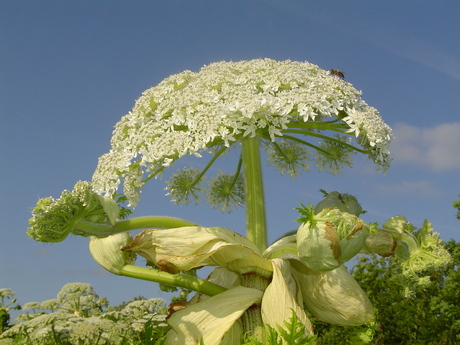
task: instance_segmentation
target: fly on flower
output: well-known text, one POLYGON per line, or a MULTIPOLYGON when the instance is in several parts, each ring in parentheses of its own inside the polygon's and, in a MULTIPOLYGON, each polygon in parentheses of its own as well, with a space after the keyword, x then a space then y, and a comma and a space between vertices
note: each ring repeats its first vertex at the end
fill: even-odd
POLYGON ((329 72, 332 76, 333 75, 337 76, 343 79, 345 78, 345 74, 341 71, 337 69, 333 69, 329 70, 329 72))

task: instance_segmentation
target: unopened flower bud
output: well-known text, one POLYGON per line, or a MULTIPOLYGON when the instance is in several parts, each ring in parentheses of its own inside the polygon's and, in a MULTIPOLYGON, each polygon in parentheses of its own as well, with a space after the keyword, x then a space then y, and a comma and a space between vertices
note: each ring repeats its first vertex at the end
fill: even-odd
POLYGON ((394 254, 397 243, 395 239, 394 239, 392 235, 386 232, 378 232, 380 233, 373 234, 367 237, 365 246, 364 251, 366 253, 375 253, 381 256, 385 257, 390 256, 394 254))
POLYGON ((326 208, 318 214, 314 216, 299 227, 297 234, 297 247, 300 260, 308 267, 317 271, 325 271, 334 269, 338 267, 349 260, 361 251, 365 244, 366 239, 369 234, 365 223, 356 216, 346 212, 342 212, 338 209, 330 209, 326 208))

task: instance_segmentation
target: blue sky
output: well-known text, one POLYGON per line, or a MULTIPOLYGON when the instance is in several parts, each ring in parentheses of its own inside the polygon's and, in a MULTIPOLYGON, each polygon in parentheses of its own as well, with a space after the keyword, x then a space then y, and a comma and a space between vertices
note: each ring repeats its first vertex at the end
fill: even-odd
MULTIPOLYGON (((16 291, 19 303, 52 299, 65 283, 79 281, 92 284, 99 295, 107 297, 113 306, 138 295, 169 298, 168 294, 159 292, 156 284, 112 275, 94 263, 87 248, 88 239, 73 237, 54 245, 35 243, 25 235, 31 210, 39 198, 50 196, 58 197, 63 189, 71 189, 77 180, 90 180, 99 156, 108 151, 111 133, 116 122, 130 110, 142 92, 170 75, 187 69, 195 71, 205 64, 216 61, 260 58, 287 59, 311 62, 325 69, 337 68, 345 72, 347 81, 363 92, 364 101, 378 109, 386 122, 393 128, 395 137, 391 150, 394 160, 387 175, 377 174, 372 163, 357 158, 354 167, 338 177, 313 171, 302 175, 294 181, 280 175, 269 167, 265 171, 266 193, 268 209, 269 239, 273 240, 295 227, 297 201, 316 204, 321 198, 318 188, 355 194, 367 212, 363 220, 382 222, 393 215, 404 215, 417 227, 428 218, 444 240, 454 239, 460 242, 460 223, 451 205, 460 192, 460 120, 459 116, 460 102, 460 3, 453 1, 359 1, 254 0, 250 1, 171 1, 0 1, 0 115, 2 120, 0 149, 2 158, 1 191, 0 288, 10 288, 16 291)), ((223 226, 244 234, 244 213, 240 210, 228 215, 204 205, 183 207, 174 206, 164 194, 162 181, 151 181, 144 190, 142 200, 134 215, 166 215, 180 217, 208 226, 223 226)))

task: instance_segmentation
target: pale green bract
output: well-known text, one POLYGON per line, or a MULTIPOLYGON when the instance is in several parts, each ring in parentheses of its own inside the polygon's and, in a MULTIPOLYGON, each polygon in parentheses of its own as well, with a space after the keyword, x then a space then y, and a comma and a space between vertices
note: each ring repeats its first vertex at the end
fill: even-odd
POLYGON ((357 217, 348 213, 339 211, 338 209, 330 210, 326 209, 315 216, 316 220, 315 225, 307 223, 301 225, 297 233, 297 245, 300 259, 310 268, 318 271, 322 271, 334 269, 348 261, 360 252, 365 243, 368 233, 365 223, 357 217))
MULTIPOLYGON (((218 62, 205 66, 198 72, 185 71, 166 78, 156 86, 146 90, 136 102, 134 108, 117 123, 111 140, 112 148, 108 153, 100 157, 93 179, 93 187, 97 193, 112 195, 123 180, 123 192, 133 207, 138 203, 142 186, 149 179, 159 174, 179 158, 185 155, 199 156, 205 152, 220 153, 244 137, 260 136, 265 142, 274 143, 279 136, 314 149, 316 154, 328 156, 332 164, 327 170, 337 170, 334 166, 338 164, 334 155, 324 151, 319 140, 339 145, 342 151, 353 149, 348 143, 323 133, 330 130, 342 134, 355 134, 362 149, 353 150, 368 154, 382 171, 389 166, 389 143, 391 139, 391 129, 384 123, 376 109, 368 106, 360 97, 360 93, 352 85, 308 62, 276 61, 267 58, 235 62, 218 62), (313 140, 305 141, 298 136, 307 136, 313 140)), ((296 162, 287 162, 289 174, 294 176, 298 171, 307 169, 307 164, 301 163, 302 167, 295 167, 296 162)), ((281 170, 285 171, 286 167, 282 163, 281 170)), ((321 169, 325 167, 322 159, 321 169)), ((342 163, 349 166, 349 161, 342 163)))

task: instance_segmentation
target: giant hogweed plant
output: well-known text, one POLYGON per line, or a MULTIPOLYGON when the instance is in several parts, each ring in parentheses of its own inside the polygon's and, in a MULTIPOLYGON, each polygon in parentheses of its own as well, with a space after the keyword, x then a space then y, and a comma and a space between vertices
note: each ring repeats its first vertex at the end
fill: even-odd
POLYGON ((165 344, 240 344, 243 339, 264 343, 275 336, 282 343, 289 343, 283 335, 295 336, 299 328, 291 325, 302 324, 302 337, 294 343, 307 343, 314 338, 313 327, 307 315, 311 313, 319 320, 340 325, 369 325, 361 337, 364 343, 370 336, 374 314, 372 304, 343 264, 359 253, 377 253, 384 256, 396 255, 401 258, 401 278, 407 281, 407 294, 413 284, 425 284, 429 278, 423 275, 425 268, 446 264, 450 258, 428 221, 417 231, 401 216, 391 218, 382 226, 368 224, 358 217, 364 212, 353 196, 334 192, 325 194, 325 199, 316 206, 300 204, 299 229, 268 246, 261 151, 265 150, 269 164, 284 174, 294 177, 314 164, 320 170, 341 174, 343 167, 352 166, 352 155, 356 153, 367 155, 381 172, 389 168, 389 145, 392 135, 376 109, 368 106, 350 83, 308 62, 276 61, 266 58, 246 61, 213 63, 196 72, 186 71, 169 77, 143 93, 132 110, 116 124, 109 152, 101 156, 91 182, 78 182, 72 191, 64 191, 59 199, 47 198, 39 200, 33 211, 28 235, 37 241, 56 242, 64 240, 69 233, 90 237, 90 253, 99 264, 112 273, 192 290, 198 292, 188 302, 172 306, 168 321, 171 328, 165 339, 165 344), (190 155, 202 158, 211 157, 201 168, 189 166, 172 172, 166 188, 174 203, 183 204, 205 200, 215 208, 225 211, 244 205, 246 212, 246 236, 222 227, 205 227, 183 219, 158 216, 144 217, 126 217, 139 202, 143 184, 161 176, 181 158, 190 155), (220 173, 207 179, 210 169, 227 150, 240 157, 233 171, 220 173), (203 266, 216 267, 205 280, 186 273, 203 266), (152 267, 140 267, 133 264, 137 255, 146 258, 152 267), (129 230, 146 229, 132 238, 129 230))

